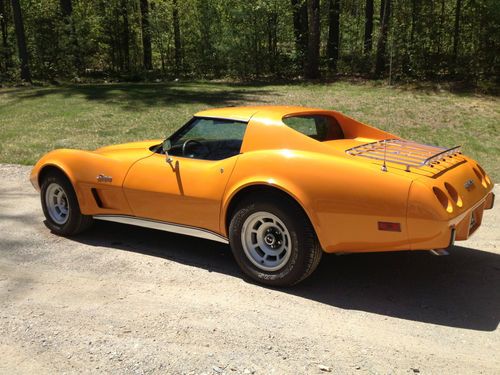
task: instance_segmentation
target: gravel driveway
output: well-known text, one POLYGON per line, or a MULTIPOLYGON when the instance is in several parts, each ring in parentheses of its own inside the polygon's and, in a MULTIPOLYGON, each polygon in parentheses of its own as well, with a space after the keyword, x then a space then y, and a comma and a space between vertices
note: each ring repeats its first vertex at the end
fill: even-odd
POLYGON ((229 247, 218 243, 118 224, 98 222, 90 232, 70 239, 55 236, 45 228, 37 194, 28 182, 29 167, 0 165, 0 373, 77 373, 264 374, 371 373, 500 374, 500 333, 498 327, 500 316, 500 201, 494 210, 486 212, 483 225, 470 241, 460 243, 449 256, 437 257, 425 252, 409 252, 335 256, 325 256, 315 274, 300 285, 286 290, 276 290, 245 282, 232 258, 229 247))

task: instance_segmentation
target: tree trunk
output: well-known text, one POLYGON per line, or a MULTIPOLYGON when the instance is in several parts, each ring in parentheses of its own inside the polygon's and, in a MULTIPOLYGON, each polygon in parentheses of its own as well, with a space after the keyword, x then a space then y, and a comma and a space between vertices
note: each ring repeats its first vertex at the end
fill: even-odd
POLYGON ((76 35, 76 31, 72 16, 73 9, 72 4, 72 0, 60 0, 60 5, 61 13, 63 20, 67 28, 68 37, 70 42, 73 46, 73 50, 72 54, 74 58, 74 63, 78 70, 82 70, 82 58, 81 53, 76 35))
POLYGON ((381 0, 380 16, 381 22, 380 34, 377 46, 377 51, 375 73, 376 76, 380 76, 385 70, 386 64, 386 49, 389 24, 391 8, 391 0, 381 0))
POLYGON ((31 75, 29 67, 29 62, 26 44, 22 13, 20 5, 19 0, 11 0, 14 22, 17 41, 18 47, 18 52, 21 66, 20 67, 20 71, 21 79, 31 83, 31 75))
POLYGON ((68 18, 72 16, 72 0, 60 0, 60 6, 62 15, 64 18, 68 18))
POLYGON ((364 53, 367 55, 371 53, 372 49, 372 42, 373 24, 374 4, 374 0, 366 0, 365 9, 365 17, 364 40, 364 53))
POLYGON ((329 30, 327 46, 327 51, 328 65, 331 71, 336 71, 339 57, 340 35, 340 0, 329 0, 329 30))
POLYGON ((148 0, 140 0, 141 18, 142 43, 143 45, 143 68, 146 70, 152 70, 152 56, 151 37, 151 33, 149 17, 149 4, 148 0))
POLYGON ((304 69, 308 47, 308 36, 309 32, 308 19, 308 15, 307 0, 291 0, 292 9, 293 13, 293 24, 295 40, 295 47, 297 55, 297 61, 301 68, 304 69))
POLYGON ((437 54, 439 59, 441 60, 441 52, 443 43, 442 41, 442 37, 445 32, 446 32, 445 27, 445 0, 441 0, 440 19, 440 25, 438 31, 438 39, 437 37, 438 43, 438 47, 437 54))
POLYGON ((455 68, 457 67, 458 52, 458 48, 460 32, 460 25, 461 9, 461 5, 462 1, 460 0, 456 0, 455 16, 454 27, 453 48, 453 57, 455 68))
POLYGON ((173 4, 172 15, 173 19, 174 39, 174 49, 175 69, 176 75, 181 71, 182 59, 180 27, 179 17, 178 4, 177 0, 173 0, 173 4))
POLYGON ((278 17, 278 13, 273 10, 268 15, 268 47, 269 65, 269 69, 272 74, 276 73, 276 68, 277 46, 277 33, 278 17))
POLYGON ((10 49, 8 43, 8 34, 7 23, 8 17, 5 6, 5 0, 0 0, 0 25, 2 36, 2 47, 4 59, 4 67, 5 73, 11 64, 10 57, 10 49))
POLYGON ((130 72, 130 30, 129 25, 128 8, 128 4, 127 0, 121 0, 121 13, 123 20, 122 46, 123 50, 123 56, 122 67, 126 72, 130 72))
POLYGON ((420 9, 420 5, 419 0, 412 0, 412 18, 411 22, 410 43, 413 48, 414 42, 415 34, 419 17, 420 9))
POLYGON ((319 78, 319 61, 320 39, 320 17, 319 0, 308 0, 309 29, 308 50, 305 73, 306 78, 312 79, 319 78))

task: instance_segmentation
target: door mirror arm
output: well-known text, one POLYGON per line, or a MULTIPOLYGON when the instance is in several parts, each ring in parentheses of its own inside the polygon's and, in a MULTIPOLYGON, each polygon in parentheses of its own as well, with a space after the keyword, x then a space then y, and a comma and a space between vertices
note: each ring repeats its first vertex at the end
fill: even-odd
POLYGON ((169 155, 169 152, 172 146, 171 143, 172 142, 168 139, 166 139, 162 144, 162 151, 164 152, 166 160, 167 163, 170 164, 173 162, 173 158, 169 155))

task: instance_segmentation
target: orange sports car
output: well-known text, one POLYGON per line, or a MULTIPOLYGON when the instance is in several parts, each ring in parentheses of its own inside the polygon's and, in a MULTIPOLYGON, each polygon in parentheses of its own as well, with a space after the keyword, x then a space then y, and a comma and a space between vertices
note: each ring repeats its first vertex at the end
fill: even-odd
POLYGON ((490 178, 477 162, 463 155, 459 147, 448 149, 411 142, 364 124, 335 111, 289 106, 262 106, 213 109, 200 112, 168 138, 110 146, 91 151, 63 149, 52 151, 40 159, 32 171, 31 182, 41 193, 41 201, 47 225, 55 234, 70 236, 86 230, 94 220, 107 220, 195 236, 230 244, 234 257, 245 274, 262 283, 278 286, 292 285, 306 278, 317 267, 323 252, 338 253, 413 250, 444 250, 452 246, 455 240, 466 240, 481 224, 483 211, 492 207, 494 200, 490 178))

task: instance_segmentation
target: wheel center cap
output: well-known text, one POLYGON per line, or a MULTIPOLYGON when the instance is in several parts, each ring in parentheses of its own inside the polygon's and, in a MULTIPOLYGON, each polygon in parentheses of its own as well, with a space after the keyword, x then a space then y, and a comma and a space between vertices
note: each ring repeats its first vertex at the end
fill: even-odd
POLYGON ((276 240, 273 234, 267 234, 264 238, 265 243, 270 246, 274 245, 274 244, 276 240))

